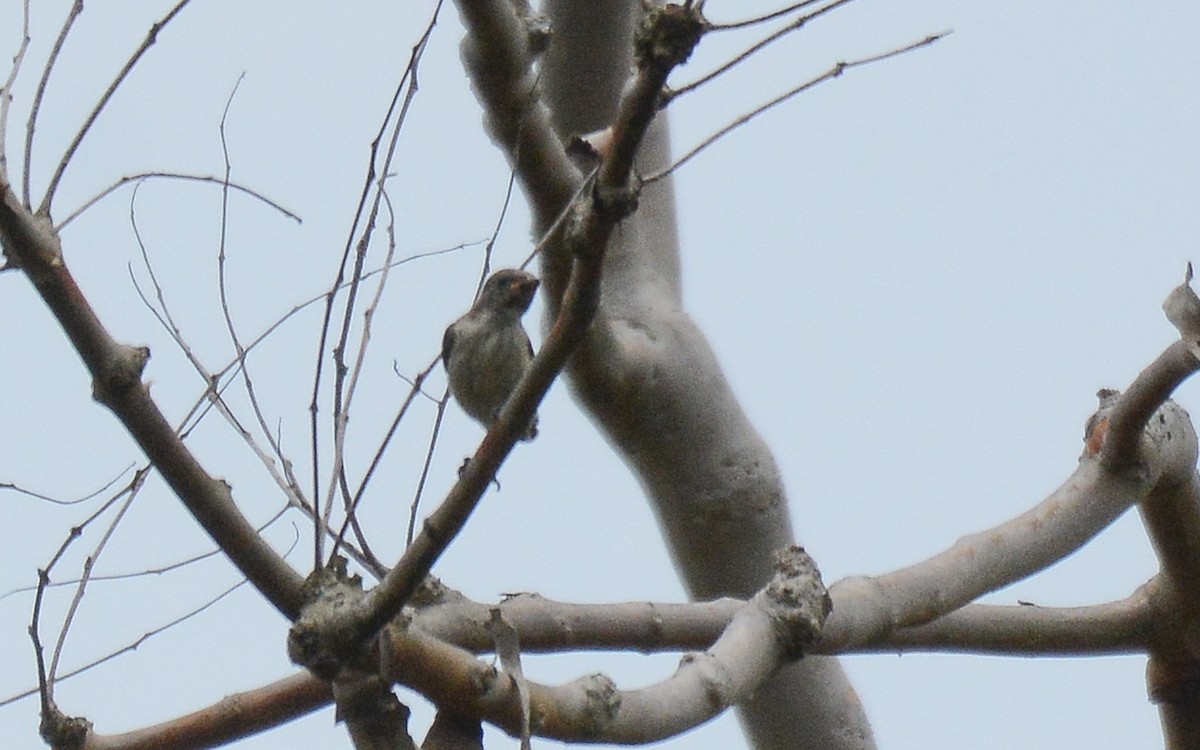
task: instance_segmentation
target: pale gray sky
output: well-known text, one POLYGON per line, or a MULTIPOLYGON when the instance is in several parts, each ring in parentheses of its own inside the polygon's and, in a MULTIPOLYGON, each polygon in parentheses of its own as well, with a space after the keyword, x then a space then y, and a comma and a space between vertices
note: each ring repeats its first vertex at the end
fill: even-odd
MULTIPOLYGON (((798 531, 830 582, 847 575, 882 573, 920 560, 1037 502, 1072 472, 1098 387, 1122 387, 1175 336, 1158 307, 1196 253, 1200 6, 1179 0, 1152 4, 859 0, 678 105, 672 133, 681 150, 747 109, 832 65, 952 28, 955 33, 925 51, 846 73, 739 131, 684 168, 678 178, 687 300, 783 470, 798 531)), ((58 219, 120 176, 153 169, 220 175, 223 165, 217 129, 227 96, 245 72, 227 124, 234 176, 304 217, 299 226, 246 199, 234 198, 228 236, 231 309, 247 334, 325 288, 349 227, 371 139, 430 3, 243 3, 213 0, 191 6, 146 57, 78 153, 54 204, 58 219)), ((481 601, 524 590, 573 601, 678 600, 683 596, 637 485, 557 384, 542 411, 542 438, 518 449, 464 534, 435 572, 481 601)), ((1038 660, 904 655, 846 659, 883 748, 1154 747, 1161 741, 1156 713, 1145 697, 1143 657, 1038 660)), ((138 457, 116 422, 91 400, 82 367, 21 276, 0 276, 5 356, 0 362, 0 479, 64 497, 89 493, 138 457)), ((292 672, 284 651, 285 622, 244 589, 181 626, 57 690, 61 705, 109 733, 178 714, 292 672)), ((499 212, 508 170, 485 136, 457 56, 458 22, 448 6, 422 67, 422 84, 391 184, 402 256, 486 238, 499 212)), ((406 266, 392 277, 351 433, 359 472, 405 390, 390 367, 412 375, 435 355, 443 327, 469 304, 481 256, 477 248, 406 266)), ((146 279, 129 219, 131 191, 126 187, 63 231, 67 260, 115 336, 154 349, 147 375, 167 413, 178 419, 203 386, 137 299, 128 274, 146 279)), ((189 342, 215 369, 231 356, 215 295, 220 193, 211 188, 154 181, 138 192, 138 226, 189 342)), ((35 195, 40 193, 63 145, 134 45, 170 2, 87 4, 46 93, 33 158, 35 195)), ((237 581, 230 567, 215 560, 154 579, 93 585, 64 656, 65 669, 126 645, 237 581)), ((1153 574, 1156 565, 1135 514, 1128 514, 1084 550, 1042 575, 992 598, 1078 605, 1124 597, 1153 574)), ((151 482, 103 555, 97 573, 140 571, 208 550, 210 544, 159 483, 151 482)), ((255 361, 252 370, 286 446, 306 464, 308 389, 318 316, 300 314, 255 361)), ((90 505, 61 510, 7 492, 0 496, 0 594, 28 584, 90 505)), ((366 518, 397 554, 432 406, 423 402, 380 476, 366 518)), ((211 417, 190 441, 211 472, 228 479, 253 520, 269 519, 282 499, 224 425, 211 417)), ((534 660, 527 671, 549 682, 603 670, 629 688, 669 675, 676 657, 587 655, 534 660)), ((8 134, 10 159, 18 168, 26 113, 42 63, 68 2, 39 2, 8 134)), ((31 596, 0 598, 0 694, 34 684, 27 628, 31 596)), ((483 433, 452 406, 427 497, 438 498, 483 433)), ((327 711, 238 746, 258 749, 350 745, 327 711)), ((35 747, 34 701, 0 709, 0 746, 35 747)), ((669 744, 684 750, 745 745, 729 714, 669 744)), ((516 264, 529 252, 527 226, 518 207, 502 231, 496 263, 516 264)), ((709 39, 676 80, 686 82, 748 40, 709 39)), ((6 61, 18 46, 20 2, 0 0, 0 45, 6 61)), ((712 19, 743 18, 750 5, 709 0, 712 19)), ((286 549, 299 518, 272 527, 268 537, 286 549)), ((418 736, 430 718, 423 700, 409 695, 418 736)), ((1178 393, 1185 408, 1197 402, 1195 385, 1178 393)))

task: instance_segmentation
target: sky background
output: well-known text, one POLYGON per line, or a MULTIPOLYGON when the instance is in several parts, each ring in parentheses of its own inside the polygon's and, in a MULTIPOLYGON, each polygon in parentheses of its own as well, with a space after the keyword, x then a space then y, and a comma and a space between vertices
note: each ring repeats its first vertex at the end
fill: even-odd
MULTIPOLYGON (((713 345, 744 407, 776 453, 798 532, 830 583, 850 574, 880 574, 921 560, 1040 501, 1073 471, 1097 388, 1123 387, 1175 337, 1159 306, 1197 252, 1199 172, 1200 7, 1193 3, 856 1, 672 107, 673 142, 681 152, 733 118, 840 61, 877 53, 952 28, 953 35, 914 54, 846 73, 738 131, 680 170, 677 181, 686 303, 713 345)), ((53 204, 57 221, 120 177, 149 169, 220 175, 224 167, 218 128, 226 100, 244 72, 226 124, 233 176, 304 218, 300 225, 242 196, 231 200, 227 239, 230 312, 247 337, 329 286, 362 185, 369 146, 431 3, 196 2, 161 36, 79 149, 53 204)), ((481 602, 520 590, 571 601, 680 600, 683 596, 638 485, 558 383, 542 408, 540 439, 519 448, 436 574, 481 602)), ((1044 659, 911 655, 846 658, 882 748, 1153 747, 1162 742, 1156 712, 1145 698, 1144 658, 1044 659)), ((153 349, 146 375, 167 415, 181 419, 204 385, 137 297, 147 280, 130 211, 176 318, 195 353, 216 370, 233 356, 218 302, 219 189, 159 180, 117 192, 62 230, 67 263, 115 337, 153 349)), ((1 275, 0 480, 66 499, 92 493, 140 457, 114 419, 93 401, 81 364, 22 276, 1 275)), ((285 622, 246 586, 179 626, 58 689, 59 705, 109 733, 163 720, 294 672, 284 653, 285 622)), ((389 185, 400 257, 476 243, 490 235, 501 211, 508 168, 486 136, 456 53, 461 32, 448 5, 434 34, 389 185)), ((408 388, 392 370, 413 376, 436 356, 443 328, 469 305, 483 256, 479 245, 399 267, 381 304, 350 431, 352 472, 361 473, 408 388)), ((32 158, 34 195, 40 196, 65 144, 167 1, 87 5, 47 87, 32 158)), ((238 582, 231 566, 213 559, 166 574, 92 584, 65 649, 64 670, 127 646, 238 582)), ((34 686, 27 585, 97 500, 64 508, 0 492, 0 695, 34 686)), ((987 600, 1073 606, 1125 597, 1157 568, 1136 514, 1128 514, 1070 559, 987 600)), ((292 317, 249 363, 270 424, 307 478, 307 412, 319 314, 313 306, 292 317)), ((95 571, 99 576, 157 569, 212 549, 208 540, 156 479, 150 481, 114 534, 95 571)), ((434 406, 419 399, 377 478, 363 515, 384 560, 397 557, 434 406)), ((228 480, 250 519, 263 523, 282 507, 280 494, 228 426, 210 416, 189 441, 210 472, 228 480)), ((670 675, 678 658, 587 654, 528 660, 527 673, 551 683, 602 670, 630 688, 670 675)), ((19 172, 29 101, 68 2, 38 2, 7 135, 12 178, 19 172)), ((425 503, 440 499, 483 432, 454 407, 449 408, 425 503)), ((349 747, 328 709, 236 747, 349 747)), ((36 704, 28 700, 0 709, 0 746, 38 747, 36 704)), ((689 82, 765 31, 710 37, 672 83, 689 82)), ((530 249, 525 210, 515 205, 501 230, 494 263, 518 264, 530 249)), ((668 744, 686 750, 745 745, 728 714, 668 744)), ((20 2, 0 0, 0 46, 6 62, 20 43, 20 2)), ((743 18, 768 4, 709 1, 712 20, 743 18)), ((306 531, 297 515, 264 532, 282 550, 306 531)), ((91 528, 55 577, 70 579, 101 534, 91 528)), ((419 738, 431 717, 424 700, 403 692, 419 738)), ((1197 404, 1197 387, 1187 383, 1176 395, 1186 409, 1197 404)), ((61 617, 70 595, 59 589, 46 614, 61 617)), ((311 554, 303 544, 290 557, 303 570, 311 554)), ((440 369, 428 389, 441 394, 440 369)))

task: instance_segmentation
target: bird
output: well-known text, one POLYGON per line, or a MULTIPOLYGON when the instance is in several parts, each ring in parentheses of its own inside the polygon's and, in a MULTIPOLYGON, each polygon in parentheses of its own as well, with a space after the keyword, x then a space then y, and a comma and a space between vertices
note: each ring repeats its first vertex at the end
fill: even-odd
MULTIPOLYGON (((520 317, 528 310, 540 282, 537 277, 520 269, 506 268, 497 271, 488 278, 470 310, 446 328, 442 344, 442 360, 447 373, 450 392, 466 413, 488 429, 533 361, 533 349, 520 317)), ((537 416, 535 413, 520 439, 528 441, 537 437, 537 416)))

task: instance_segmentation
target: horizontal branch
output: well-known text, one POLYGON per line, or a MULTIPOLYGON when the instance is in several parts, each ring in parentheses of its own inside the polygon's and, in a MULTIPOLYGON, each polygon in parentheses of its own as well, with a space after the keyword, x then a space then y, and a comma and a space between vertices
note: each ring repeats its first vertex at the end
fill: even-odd
POLYGON ((1152 580, 1126 599, 1099 605, 1075 607, 1050 607, 1034 605, 1007 606, 972 604, 925 624, 899 629, 882 640, 855 646, 839 653, 909 653, 918 652, 1037 656, 1106 656, 1125 653, 1146 653, 1153 634, 1153 610, 1150 603, 1158 583, 1152 580))
POLYGON ((841 651, 888 640, 897 629, 923 624, 958 609, 982 595, 1029 576, 1074 552, 1129 508, 1159 490, 1189 482, 1196 469, 1197 439, 1186 412, 1172 402, 1162 403, 1183 378, 1179 354, 1191 355, 1176 341, 1121 394, 1103 390, 1101 408, 1088 422, 1085 451, 1074 474, 1046 500, 1018 517, 986 531, 965 537, 947 550, 913 566, 875 578, 859 577, 842 580, 830 587, 836 609, 822 636, 822 649, 841 651), (1142 413, 1149 407, 1155 416, 1142 413), (1125 433, 1136 429, 1132 438, 1125 433))
MULTIPOLYGON (((685 656, 674 676, 640 690, 620 691, 608 677, 596 673, 556 687, 524 681, 529 691, 531 722, 537 735, 561 740, 637 744, 659 741, 691 729, 745 699, 784 664, 798 657, 803 647, 815 636, 828 612, 828 601, 814 565, 801 548, 793 547, 779 554, 775 578, 753 598, 740 606, 712 647, 704 652, 685 656)), ((521 703, 516 679, 465 651, 413 628, 389 627, 383 650, 384 674, 427 695, 440 709, 471 716, 479 716, 515 735, 521 728, 521 703)))
MULTIPOLYGON (((748 601, 730 598, 694 603, 633 602, 602 604, 582 604, 553 601, 534 594, 520 594, 490 606, 453 593, 440 595, 443 601, 414 609, 400 649, 417 649, 430 662, 447 659, 455 670, 481 670, 474 656, 492 653, 496 645, 487 624, 495 611, 516 630, 523 654, 586 651, 629 651, 643 654, 700 651, 713 647, 748 601)), ((1065 607, 970 605, 927 624, 900 629, 875 642, 855 645, 838 653, 890 653, 927 652, 1043 656, 1103 656, 1121 653, 1144 653, 1151 638, 1153 601, 1161 595, 1159 581, 1155 578, 1124 600, 1094 606, 1065 607)), ((231 696, 193 714, 125 735, 91 735, 83 750, 94 750, 217 746, 216 739, 247 735, 266 730, 330 703, 333 698, 328 683, 305 671, 251 691, 231 696), (181 728, 202 727, 211 744, 181 728), (270 706, 292 706, 291 712, 276 712, 270 706), (134 738, 140 743, 128 747, 117 742, 134 738), (169 739, 180 735, 188 743, 170 744, 169 739)), ((810 653, 831 653, 828 639, 810 644, 810 653)), ((544 701, 555 697, 559 688, 539 686, 544 701)))

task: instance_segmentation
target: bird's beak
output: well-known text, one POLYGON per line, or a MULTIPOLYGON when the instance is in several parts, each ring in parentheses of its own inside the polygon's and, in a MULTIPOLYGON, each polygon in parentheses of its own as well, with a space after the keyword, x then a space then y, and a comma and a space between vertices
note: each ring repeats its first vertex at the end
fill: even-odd
POLYGON ((527 303, 531 302, 540 284, 540 280, 536 277, 532 276, 528 276, 520 282, 519 292, 523 301, 527 303))

